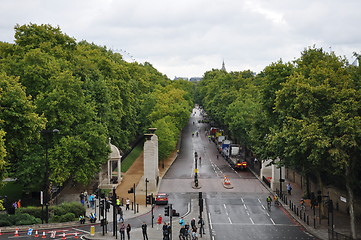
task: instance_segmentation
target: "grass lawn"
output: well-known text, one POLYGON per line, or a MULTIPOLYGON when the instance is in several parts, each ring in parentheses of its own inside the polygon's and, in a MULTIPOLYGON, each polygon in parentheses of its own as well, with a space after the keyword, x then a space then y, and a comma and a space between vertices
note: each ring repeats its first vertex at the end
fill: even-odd
POLYGON ((126 172, 137 158, 138 158, 143 150, 143 146, 144 142, 142 140, 131 152, 125 159, 123 159, 122 163, 122 167, 121 167, 123 172, 126 172))

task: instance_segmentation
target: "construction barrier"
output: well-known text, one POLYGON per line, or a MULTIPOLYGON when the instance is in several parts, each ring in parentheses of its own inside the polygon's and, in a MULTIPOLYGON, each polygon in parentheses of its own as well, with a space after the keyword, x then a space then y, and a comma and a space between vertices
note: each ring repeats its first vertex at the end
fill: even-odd
POLYGON ((230 185, 231 184, 229 179, 226 175, 224 178, 224 184, 226 185, 230 185))

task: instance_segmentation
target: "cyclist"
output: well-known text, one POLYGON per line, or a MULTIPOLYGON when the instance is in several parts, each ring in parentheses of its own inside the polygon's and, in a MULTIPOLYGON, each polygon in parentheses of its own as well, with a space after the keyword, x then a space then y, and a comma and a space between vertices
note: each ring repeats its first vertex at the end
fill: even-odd
POLYGON ((302 211, 305 211, 306 210, 304 198, 303 200, 303 197, 300 201, 300 207, 302 211))
POLYGON ((275 205, 279 205, 279 200, 277 199, 279 199, 277 194, 275 194, 274 197, 274 201, 275 205))
POLYGON ((269 211, 271 209, 271 205, 272 199, 269 195, 266 200, 267 202, 267 206, 269 211))

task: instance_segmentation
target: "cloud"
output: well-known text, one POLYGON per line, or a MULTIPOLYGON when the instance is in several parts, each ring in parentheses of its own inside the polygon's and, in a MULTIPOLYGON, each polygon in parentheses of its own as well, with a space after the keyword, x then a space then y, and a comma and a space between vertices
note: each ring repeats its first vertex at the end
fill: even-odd
POLYGON ((204 72, 216 68, 220 68, 224 59, 227 70, 237 71, 249 69, 258 72, 268 65, 282 58, 285 61, 290 61, 300 56, 300 52, 306 47, 314 45, 335 51, 337 55, 352 56, 352 52, 361 52, 361 33, 358 26, 361 21, 361 16, 358 12, 361 7, 361 0, 350 0, 342 2, 335 0, 295 0, 291 1, 269 0, 184 0, 180 1, 162 0, 115 1, 111 0, 65 0, 61 1, 45 0, 18 0, 14 1, 0 0, 0 23, 1 41, 13 42, 14 28, 15 23, 24 24, 31 23, 44 24, 48 23, 61 28, 63 32, 79 40, 84 40, 113 49, 124 49, 139 62, 147 61, 170 78, 177 76, 202 76, 204 72))

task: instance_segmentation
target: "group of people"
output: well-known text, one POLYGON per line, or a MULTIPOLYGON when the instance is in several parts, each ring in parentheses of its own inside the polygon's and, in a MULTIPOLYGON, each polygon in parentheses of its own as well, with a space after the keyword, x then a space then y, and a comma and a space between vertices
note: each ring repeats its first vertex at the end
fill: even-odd
POLYGON ((79 196, 81 204, 84 206, 86 205, 89 209, 90 208, 94 209, 95 207, 95 203, 96 195, 94 194, 88 195, 87 191, 83 191, 85 192, 81 192, 79 196))
MULTIPOLYGON (((188 239, 189 234, 190 235, 192 240, 198 239, 197 231, 196 220, 195 218, 192 219, 190 225, 184 221, 183 217, 181 217, 179 221, 179 223, 181 227, 179 234, 179 238, 183 240, 188 239)), ((200 217, 198 222, 199 226, 199 233, 201 234, 205 234, 204 229, 204 222, 202 217, 200 217)))
MULTIPOLYGON (((120 238, 121 240, 125 240, 125 231, 127 234, 127 239, 130 240, 131 225, 129 224, 125 225, 125 223, 126 222, 122 221, 119 226, 120 238)), ((145 238, 148 239, 148 238, 149 237, 145 238)), ((143 229, 143 226, 142 227, 143 229)))

